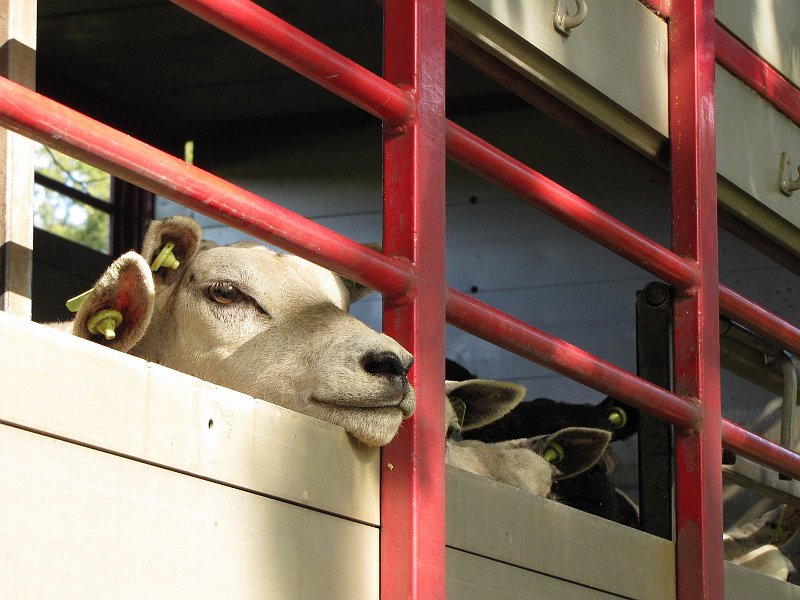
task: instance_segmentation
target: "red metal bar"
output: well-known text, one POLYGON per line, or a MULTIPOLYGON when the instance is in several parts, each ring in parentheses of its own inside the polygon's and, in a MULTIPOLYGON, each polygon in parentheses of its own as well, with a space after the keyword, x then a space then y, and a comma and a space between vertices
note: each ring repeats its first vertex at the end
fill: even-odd
POLYGON ((384 121, 395 126, 401 126, 414 112, 413 99, 406 93, 377 75, 338 53, 249 0, 170 0, 175 4, 258 50, 384 121))
POLYGON ((445 73, 445 0, 387 0, 385 4, 384 55, 386 79, 414 92, 417 109, 416 117, 402 130, 384 126, 384 249, 389 255, 402 257, 412 262, 417 283, 415 296, 404 303, 385 303, 383 330, 406 346, 416 358, 411 377, 417 393, 416 413, 401 429, 396 439, 382 450, 381 531, 381 597, 386 599, 443 600, 446 594, 445 559, 444 353, 445 325, 445 133, 444 103, 445 73))
MULTIPOLYGON (((796 123, 800 125, 800 89, 775 69, 745 44, 740 41, 717 22, 714 31, 716 61, 772 104, 796 123)), ((646 4, 652 7, 662 18, 670 19, 672 12, 672 0, 641 0, 646 4)))
POLYGON ((737 39, 720 25, 716 24, 715 32, 716 58, 719 63, 734 75, 743 81, 750 87, 800 126, 800 90, 748 47, 737 39))
POLYGON ((676 561, 678 599, 722 599, 724 595, 722 536, 722 472, 719 323, 719 293, 717 253, 715 113, 714 80, 714 0, 674 0, 668 29, 670 132, 672 159, 672 198, 673 248, 676 253, 697 262, 699 280, 696 288, 677 295, 674 310, 674 376, 676 394, 699 402, 700 416, 698 429, 676 431, 676 561))
MULTIPOLYGON (((588 353, 453 289, 448 289, 447 318, 450 323, 470 333, 610 396, 617 398, 683 428, 695 428, 700 417, 698 405, 654 385, 588 353)), ((722 433, 726 447, 747 458, 800 480, 800 455, 793 452, 750 432, 723 418, 722 433)))
MULTIPOLYGON (((414 101, 400 88, 342 56, 248 0, 171 0, 176 4, 255 48, 337 94, 381 118, 389 125, 398 125, 410 116, 414 101)), ((594 207, 556 184, 453 123, 448 122, 447 144, 451 157, 469 167, 484 173, 581 232, 665 280, 679 287, 692 287, 696 277, 692 266, 660 246, 594 207)))
MULTIPOLYGON (((413 110, 413 99, 399 87, 370 72, 332 50, 248 0, 172 0, 177 4, 341 96, 381 118, 389 125, 395 125, 407 119, 413 110)), ((667 282, 680 288, 692 288, 697 282, 696 267, 533 170, 455 124, 447 122, 447 144, 450 157, 461 164, 484 175, 522 197, 533 205, 667 282)), ((770 331, 774 331, 781 320, 762 310, 756 322, 749 322, 748 317, 753 311, 739 311, 733 306, 731 317, 754 329, 767 318, 771 322, 770 331)), ((791 342, 790 349, 800 354, 800 346, 791 342)), ((669 6, 653 5, 670 15, 669 6)))
POLYGON ((789 476, 796 480, 800 480, 800 456, 794 452, 759 436, 730 421, 723 419, 722 426, 722 440, 724 445, 735 453, 789 476))
MULTIPOLYGON (((319 226, 164 153, 4 79, 0 78, 0 120, 3 125, 84 160, 157 193, 173 199, 253 235, 323 264, 392 296, 402 296, 411 288, 412 276, 407 267, 369 251, 336 234, 318 236, 319 226), (253 218, 242 217, 253 206, 258 207, 253 218), (332 248, 342 250, 331 254, 331 260, 321 257, 332 248), (260 228, 263 222, 273 223, 266 229, 260 228), (307 225, 309 234, 302 233, 307 225), (377 267, 372 264, 376 261, 382 264, 377 267), (355 258, 363 253, 366 258, 355 258)), ((796 354, 800 354, 800 331, 732 291, 722 287, 720 301, 724 313, 796 354)), ((646 392, 601 387, 601 391, 625 399, 638 406, 635 395, 646 398, 646 392)), ((468 331, 497 343, 497 335, 479 331, 473 324, 483 317, 474 312, 462 326, 468 331)), ((686 423, 692 418, 687 414, 680 416, 681 408, 671 409, 677 416, 660 413, 657 405, 661 399, 652 399, 656 403, 654 412, 677 424, 686 423)), ((504 347, 535 360, 533 356, 507 343, 504 347)), ((573 372, 561 370, 566 376, 575 376, 573 372)), ((451 298, 459 294, 451 290, 451 298)))
POLYGON ((5 127, 105 170, 116 176, 189 207, 239 230, 281 247, 367 285, 392 297, 403 297, 413 289, 413 272, 402 260, 388 258, 320 225, 211 174, 42 96, 5 78, 0 77, 0 124, 5 127))
POLYGON ((762 336, 768 340, 800 357, 800 329, 777 316, 725 286, 720 286, 720 294, 719 299, 721 312, 732 319, 746 326, 754 332, 762 336))
POLYGON ((448 289, 447 318, 451 324, 570 378, 667 420, 683 428, 694 428, 698 422, 699 413, 697 405, 582 350, 562 340, 549 335, 490 306, 455 290, 448 289))
POLYGON ((452 122, 448 122, 447 137, 447 149, 451 159, 508 189, 539 209, 614 252, 679 288, 690 288, 696 284, 698 273, 694 265, 622 223, 544 176, 452 122))

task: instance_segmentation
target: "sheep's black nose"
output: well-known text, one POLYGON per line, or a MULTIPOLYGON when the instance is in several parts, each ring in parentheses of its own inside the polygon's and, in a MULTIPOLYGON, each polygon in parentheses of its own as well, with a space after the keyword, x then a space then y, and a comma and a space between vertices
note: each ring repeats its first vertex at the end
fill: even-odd
POLYGON ((363 358, 362 362, 364 370, 371 374, 390 377, 397 376, 402 377, 406 375, 411 365, 406 366, 396 354, 392 352, 386 351, 384 352, 377 352, 369 353, 363 358))

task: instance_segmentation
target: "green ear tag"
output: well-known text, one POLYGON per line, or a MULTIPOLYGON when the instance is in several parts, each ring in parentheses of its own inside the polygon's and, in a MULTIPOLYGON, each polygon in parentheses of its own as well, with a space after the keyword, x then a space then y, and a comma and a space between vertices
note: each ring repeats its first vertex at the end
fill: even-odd
POLYGON ((550 442, 544 450, 542 455, 545 460, 552 464, 557 464, 563 460, 565 456, 565 453, 561 445, 555 442, 550 442))
POLYGON ((115 338, 116 334, 115 329, 122 323, 123 319, 122 315, 119 311, 112 309, 104 309, 91 317, 87 323, 87 328, 90 333, 104 336, 109 341, 115 338))
POLYGON ((608 419, 612 427, 612 429, 617 430, 622 428, 626 426, 627 420, 627 415, 625 410, 620 407, 614 406, 609 411, 608 415, 608 419))
POLYGON ((174 242, 167 242, 161 251, 154 260, 151 266, 152 272, 156 272, 161 266, 168 268, 177 269, 180 264, 180 262, 175 256, 172 250, 174 246, 174 242))
POLYGON ((92 288, 75 297, 71 298, 66 301, 66 306, 70 311, 74 313, 78 311, 85 302, 89 295, 90 295, 94 288, 92 288))

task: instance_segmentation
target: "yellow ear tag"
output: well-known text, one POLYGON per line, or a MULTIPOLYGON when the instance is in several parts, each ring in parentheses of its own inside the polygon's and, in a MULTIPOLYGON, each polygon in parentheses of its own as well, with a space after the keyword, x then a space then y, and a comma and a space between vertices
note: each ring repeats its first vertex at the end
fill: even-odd
POLYGON ((123 319, 122 315, 119 311, 112 309, 104 309, 91 317, 87 323, 87 328, 90 333, 103 335, 107 340, 111 340, 115 338, 115 329, 122 323, 123 319))
POLYGON ((612 427, 612 429, 617 430, 622 428, 626 426, 627 420, 627 414, 625 410, 619 407, 615 407, 610 408, 608 415, 608 419, 612 427))
POLYGON ((81 294, 66 301, 66 306, 70 311, 74 313, 78 311, 85 302, 88 297, 94 288, 91 288, 81 294))
POLYGON ((177 259, 172 251, 175 242, 167 242, 161 251, 152 263, 151 268, 152 272, 156 272, 162 266, 167 268, 176 269, 179 267, 180 263, 177 259))
POLYGON ((563 460, 565 456, 565 453, 562 447, 558 443, 554 442, 550 442, 543 452, 543 458, 548 462, 552 464, 557 464, 563 460))

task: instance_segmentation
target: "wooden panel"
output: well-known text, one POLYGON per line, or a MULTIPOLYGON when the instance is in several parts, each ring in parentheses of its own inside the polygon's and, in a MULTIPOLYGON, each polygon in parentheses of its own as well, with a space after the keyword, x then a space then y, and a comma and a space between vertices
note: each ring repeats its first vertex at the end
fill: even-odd
POLYGON ((675 596, 674 544, 649 535, 587 514, 557 503, 447 467, 447 543, 450 547, 542 573, 624 597, 672 600, 675 596))
POLYGON ((525 599, 540 600, 610 600, 620 597, 534 572, 457 550, 447 548, 447 597, 451 600, 517 600, 525 599))
POLYGON ((757 599, 768 600, 800 600, 800 587, 777 580, 737 565, 725 563, 725 600, 752 600, 757 599))
POLYGON ((544 87, 575 108, 617 133, 650 156, 655 156, 662 140, 652 132, 668 135, 667 105, 666 23, 638 2, 631 0, 607 0, 601 3, 590 3, 586 20, 565 39, 553 27, 553 3, 518 0, 451 0, 447 3, 448 23, 452 28, 510 66, 544 87))
POLYGON ((6 598, 72 598, 84 600, 114 598, 237 598, 279 598, 378 599, 378 529, 246 492, 7 426, 0 426, 0 514, 5 515, 0 543, 0 595, 6 598))
POLYGON ((719 174, 733 186, 761 203, 769 210, 780 216, 783 222, 772 225, 756 211, 740 207, 741 201, 731 197, 736 190, 720 189, 720 201, 730 206, 740 217, 766 231, 800 256, 800 212, 799 191, 790 197, 782 195, 778 186, 778 166, 781 153, 786 151, 790 156, 792 164, 790 175, 795 179, 800 161, 800 128, 722 68, 718 67, 716 71, 717 93, 717 153, 719 174))
POLYGON ((161 367, 5 314, 0 314, 0 330, 5 348, 16 349, 0 356, 0 421, 157 464, 370 523, 379 522, 379 453, 374 449, 361 447, 343 429, 161 367))
MULTIPOLYGON (((0 309, 28 318, 31 314, 32 231, 33 225, 32 213, 33 191, 34 145, 31 140, 0 128, 0 309)), ((0 74, 27 87, 33 88, 35 84, 36 14, 37 3, 26 0, 0 0, 0 74)))
POLYGON ((760 0, 725 0, 715 4, 715 16, 719 22, 796 85, 800 86, 800 10, 800 4, 795 0, 771 0, 767 2, 760 0))

